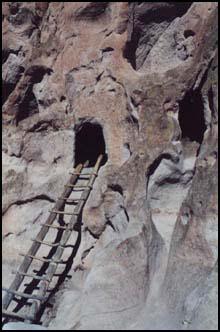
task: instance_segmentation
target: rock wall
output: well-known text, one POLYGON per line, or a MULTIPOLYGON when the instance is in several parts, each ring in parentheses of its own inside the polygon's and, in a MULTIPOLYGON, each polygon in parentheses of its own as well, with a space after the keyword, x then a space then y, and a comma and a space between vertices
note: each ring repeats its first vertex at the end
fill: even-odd
POLYGON ((38 232, 40 223, 46 219, 48 212, 61 192, 68 173, 75 163, 75 141, 78 128, 86 123, 96 123, 102 127, 108 160, 101 169, 83 213, 79 249, 69 273, 72 278, 64 283, 52 299, 53 309, 47 308, 42 318, 43 324, 53 329, 217 329, 217 77, 217 2, 57 2, 3 2, 3 63, 2 68, 3 98, 3 282, 6 287, 12 279, 10 273, 13 265, 18 266, 22 259, 17 255, 19 247, 24 251, 30 247, 29 239, 38 232))

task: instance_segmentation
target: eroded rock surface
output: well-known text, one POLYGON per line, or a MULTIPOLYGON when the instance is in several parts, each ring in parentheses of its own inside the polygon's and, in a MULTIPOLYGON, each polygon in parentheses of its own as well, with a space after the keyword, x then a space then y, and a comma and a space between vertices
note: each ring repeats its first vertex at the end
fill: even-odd
POLYGON ((3 99, 3 285, 8 287, 12 279, 11 270, 21 262, 18 250, 27 251, 30 244, 29 240, 40 230, 39 224, 45 221, 52 206, 61 193, 70 170, 81 157, 75 146, 84 146, 76 134, 89 123, 102 129, 107 162, 101 168, 93 189, 83 211, 80 233, 77 238, 78 248, 68 268, 68 276, 51 299, 52 308, 46 308, 42 316, 43 325, 50 329, 113 329, 211 329, 217 329, 217 161, 218 157, 217 140, 218 113, 217 108, 217 2, 142 2, 3 2, 3 64, 2 69, 3 99))

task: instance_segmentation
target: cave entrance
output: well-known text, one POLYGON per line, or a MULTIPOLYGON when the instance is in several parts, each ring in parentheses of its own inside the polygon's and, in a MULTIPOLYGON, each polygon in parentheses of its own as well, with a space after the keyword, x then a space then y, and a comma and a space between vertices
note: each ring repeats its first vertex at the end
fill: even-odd
POLYGON ((195 141, 201 144, 203 139, 204 133, 206 129, 204 114, 204 107, 200 91, 196 90, 197 91, 189 90, 185 95, 183 99, 179 104, 179 122, 182 133, 182 139, 188 141, 195 141))
POLYGON ((2 105, 3 105, 11 93, 15 88, 16 84, 8 83, 4 83, 4 80, 2 83, 2 105))
POLYGON ((104 157, 102 161, 101 166, 105 164, 107 160, 106 147, 102 129, 101 125, 97 124, 89 123, 84 123, 78 128, 76 133, 75 140, 75 163, 74 167, 81 163, 83 163, 89 160, 89 167, 93 167, 95 164, 99 155, 102 154, 104 157))

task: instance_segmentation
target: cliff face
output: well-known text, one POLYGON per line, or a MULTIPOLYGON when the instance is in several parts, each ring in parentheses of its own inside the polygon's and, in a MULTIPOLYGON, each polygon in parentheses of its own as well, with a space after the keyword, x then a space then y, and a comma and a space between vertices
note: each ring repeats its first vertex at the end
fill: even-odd
POLYGON ((29 239, 34 236, 61 192, 69 171, 82 157, 75 147, 96 137, 97 128, 103 132, 104 146, 93 143, 94 155, 104 149, 107 154, 107 161, 102 167, 83 212, 79 248, 69 271, 71 278, 61 285, 52 299, 53 309, 47 307, 42 318, 44 325, 56 329, 217 329, 217 66, 217 2, 160 2, 4 2, 3 7, 3 192, 3 284, 8 287, 13 277, 10 273, 13 266, 18 266, 21 260, 17 254, 19 249, 26 251, 30 245, 29 239), (77 136, 81 129, 85 130, 84 136, 77 136))

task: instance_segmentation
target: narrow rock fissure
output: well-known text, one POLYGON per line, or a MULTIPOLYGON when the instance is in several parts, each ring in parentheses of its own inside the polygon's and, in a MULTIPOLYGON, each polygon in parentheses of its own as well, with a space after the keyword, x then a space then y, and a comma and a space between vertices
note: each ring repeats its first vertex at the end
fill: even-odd
POLYGON ((115 233, 116 231, 116 230, 113 224, 110 219, 107 219, 106 224, 107 225, 108 225, 112 228, 115 233))
POLYGON ((12 202, 3 212, 3 216, 9 209, 9 208, 13 206, 14 205, 22 205, 32 202, 36 200, 45 200, 50 202, 53 203, 56 201, 50 197, 46 195, 42 194, 43 195, 38 195, 33 197, 22 200, 18 200, 14 202, 12 202))
POLYGON ((95 239, 99 239, 100 235, 99 234, 95 234, 87 227, 86 226, 85 231, 89 231, 87 232, 95 239))
POLYGON ((210 89, 208 91, 208 97, 209 105, 211 112, 213 118, 215 118, 215 115, 214 102, 213 90, 211 86, 210 89))

